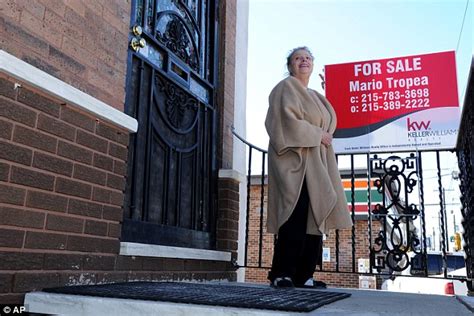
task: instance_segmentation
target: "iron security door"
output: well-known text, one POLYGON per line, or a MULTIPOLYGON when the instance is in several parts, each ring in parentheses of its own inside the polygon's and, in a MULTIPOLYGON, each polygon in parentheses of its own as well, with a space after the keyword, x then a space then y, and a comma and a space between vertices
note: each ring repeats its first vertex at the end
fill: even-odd
POLYGON ((216 151, 215 138, 216 110, 214 104, 214 94, 216 50, 215 1, 195 0, 134 0, 132 6, 132 23, 128 64, 126 112, 138 120, 138 132, 131 138, 129 156, 122 241, 208 249, 215 248, 215 221, 216 151))

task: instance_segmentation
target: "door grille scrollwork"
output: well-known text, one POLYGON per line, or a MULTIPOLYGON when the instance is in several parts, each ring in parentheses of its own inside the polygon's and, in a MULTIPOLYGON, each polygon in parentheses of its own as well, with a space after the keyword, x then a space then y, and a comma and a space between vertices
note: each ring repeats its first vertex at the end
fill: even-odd
POLYGON ((409 255, 411 251, 415 254, 421 254, 421 244, 418 229, 415 224, 415 220, 421 215, 417 205, 409 202, 410 195, 414 190, 418 183, 417 178, 416 157, 411 153, 409 157, 403 158, 396 156, 391 156, 385 159, 381 158, 376 155, 371 160, 371 176, 376 178, 374 185, 379 193, 383 196, 382 204, 377 203, 371 213, 372 219, 380 221, 381 225, 380 230, 375 237, 373 245, 371 249, 371 266, 379 271, 379 272, 387 267, 393 271, 400 272, 410 267, 419 269, 421 267, 415 267, 409 255))

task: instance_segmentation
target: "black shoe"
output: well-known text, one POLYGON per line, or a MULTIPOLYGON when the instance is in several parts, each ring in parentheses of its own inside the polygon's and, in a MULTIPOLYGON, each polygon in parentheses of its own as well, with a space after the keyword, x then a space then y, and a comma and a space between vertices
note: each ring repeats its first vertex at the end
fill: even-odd
POLYGON ((325 282, 319 281, 313 279, 309 279, 303 284, 295 284, 295 287, 304 288, 323 289, 327 288, 327 284, 325 282))
POLYGON ((271 286, 277 288, 293 288, 294 286, 292 279, 289 277, 277 277, 271 282, 271 286))

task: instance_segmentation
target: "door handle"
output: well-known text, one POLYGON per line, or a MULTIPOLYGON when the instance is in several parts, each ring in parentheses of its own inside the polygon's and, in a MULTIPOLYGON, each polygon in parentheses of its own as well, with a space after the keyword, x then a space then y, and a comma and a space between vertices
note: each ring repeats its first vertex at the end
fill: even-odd
POLYGON ((135 52, 137 52, 141 49, 139 48, 144 48, 146 45, 146 40, 143 38, 135 37, 131 39, 130 46, 135 52))

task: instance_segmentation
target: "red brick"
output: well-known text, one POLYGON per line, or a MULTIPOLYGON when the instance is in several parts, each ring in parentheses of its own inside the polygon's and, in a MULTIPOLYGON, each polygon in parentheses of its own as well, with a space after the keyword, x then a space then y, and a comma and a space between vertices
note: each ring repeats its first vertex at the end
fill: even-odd
POLYGON ((16 226, 20 227, 43 228, 44 226, 45 213, 40 212, 34 212, 22 209, 10 208, 11 207, 0 206, 0 224, 3 225, 16 226))
POLYGON ((86 13, 86 17, 94 17, 96 16, 101 17, 102 15, 103 6, 99 3, 96 1, 87 1, 83 2, 86 7, 87 7, 85 11, 86 13))
POLYGON ((114 142, 117 142, 119 137, 119 130, 116 129, 104 123, 99 122, 96 126, 96 131, 94 132, 98 135, 108 139, 114 142))
POLYGON ((110 203, 111 195, 112 190, 108 190, 103 188, 98 187, 94 187, 93 190, 92 196, 92 200, 105 203, 110 203))
MULTIPOLYGON (((64 4, 61 4, 63 9, 62 14, 58 15, 58 14, 49 10, 49 7, 46 9, 45 14, 43 21, 45 26, 52 28, 56 28, 60 35, 67 35, 73 38, 77 38, 78 43, 81 43, 83 38, 82 31, 83 28, 71 25, 64 19, 65 10, 66 8, 64 4)), ((71 70, 66 62, 66 69, 71 70)), ((59 48, 59 42, 58 45, 59 48)))
POLYGON ((87 130, 93 132, 95 128, 95 120, 91 117, 88 115, 79 112, 69 107, 63 107, 61 113, 61 119, 73 125, 87 130))
POLYGON ((110 11, 106 8, 104 8, 103 12, 103 16, 104 20, 116 29, 121 33, 126 34, 128 33, 128 27, 129 23, 123 21, 121 17, 117 14, 119 13, 123 13, 124 15, 124 10, 117 10, 117 8, 115 8, 115 10, 110 11))
MULTIPOLYGON (((31 51, 33 51, 46 57, 48 49, 48 44, 42 40, 28 32, 21 26, 17 23, 11 23, 7 21, 2 22, 0 18, 0 28, 4 29, 5 39, 11 43, 10 48, 14 44, 20 46, 26 45, 32 47, 31 51)), ((22 55, 14 52, 10 52, 16 56, 22 55)), ((13 90, 16 97, 16 91, 13 90)))
POLYGON ((43 264, 43 254, 39 253, 15 252, 0 252, 0 270, 38 270, 42 268, 43 264))
POLYGON ((107 234, 109 237, 118 238, 121 236, 121 225, 119 224, 109 223, 108 228, 108 232, 107 234))
POLYGON ((91 197, 91 193, 92 189, 91 185, 76 181, 57 177, 55 191, 61 193, 88 199, 91 197))
POLYGON ((106 183, 106 173, 103 171, 99 170, 95 168, 88 167, 80 164, 75 164, 74 169, 73 177, 77 179, 83 180, 92 183, 102 185, 104 186, 106 183))
POLYGON ((26 10, 33 14, 35 16, 40 19, 43 17, 45 8, 41 4, 34 1, 22 0, 16 0, 15 2, 20 9, 21 7, 21 10, 26 10))
POLYGON ((57 139, 46 134, 41 132, 20 126, 15 126, 14 131, 13 140, 19 143, 32 147, 44 150, 50 152, 55 153, 57 145, 57 139))
POLYGON ((17 4, 15 1, 4 1, 2 4, 2 15, 6 17, 8 17, 16 21, 20 18, 21 9, 17 4))
POLYGON ((22 60, 43 71, 54 76, 59 77, 60 75, 60 70, 49 63, 44 59, 43 58, 45 57, 37 56, 33 54, 30 56, 24 56, 23 55, 22 60))
POLYGON ((116 259, 116 270, 129 270, 127 271, 134 270, 142 270, 143 261, 143 257, 127 256, 123 256, 119 255, 116 259))
POLYGON ((121 207, 117 207, 106 205, 104 205, 103 210, 103 218, 106 219, 116 221, 122 221, 123 217, 123 212, 121 207))
POLYGON ((22 247, 24 238, 25 232, 21 230, 0 228, 0 247, 5 247, 20 248, 22 247))
POLYGON ((89 150, 72 144, 60 141, 59 140, 58 149, 58 155, 80 162, 88 164, 91 164, 92 162, 93 153, 89 150))
POLYGON ((76 138, 77 143, 87 147, 103 153, 107 153, 108 142, 107 141, 92 134, 78 130, 77 133, 77 140, 76 138))
POLYGON ((91 252, 103 252, 103 247, 102 245, 103 239, 97 238, 78 236, 69 236, 68 240, 67 249, 68 250, 74 251, 91 252))
POLYGON ((83 255, 70 254, 60 253, 45 253, 44 256, 44 270, 81 270, 83 265, 83 255))
POLYGON ((33 159, 33 166, 37 168, 50 171, 59 174, 67 176, 71 176, 73 168, 73 163, 69 161, 51 155, 45 154, 39 152, 35 152, 33 159))
POLYGON ((26 193, 26 190, 14 187, 9 185, 5 185, 0 183, 0 203, 4 203, 18 205, 23 205, 26 193))
POLYGON ((4 273, 0 273, 0 293, 7 293, 11 292, 12 288, 13 280, 13 274, 4 273))
POLYGON ((31 187, 52 191, 54 186, 54 176, 53 176, 39 172, 34 171, 30 169, 27 169, 15 166, 12 166, 11 174, 10 179, 11 182, 31 187))
POLYGON ((94 256, 88 255, 84 257, 84 270, 100 270, 113 271, 115 266, 115 256, 94 256))
POLYGON ((63 2, 67 5, 65 12, 65 18, 69 23, 77 25, 85 25, 86 23, 85 19, 79 20, 77 19, 79 18, 71 18, 70 15, 73 14, 74 16, 78 16, 83 18, 85 14, 85 8, 84 4, 80 1, 74 0, 66 0, 63 2))
MULTIPOLYGON (((50 45, 49 50, 50 61, 54 62, 54 64, 59 66, 60 69, 63 69, 77 75, 83 74, 86 70, 86 67, 71 57, 67 55, 60 50, 50 45)), ((75 37, 78 38, 80 37, 75 37)))
POLYGON ((107 233, 108 227, 106 222, 95 221, 91 220, 86 220, 84 232, 86 234, 101 236, 107 236, 107 233))
POLYGON ((126 147, 122 146, 112 143, 110 143, 109 150, 109 154, 112 156, 122 160, 125 161, 127 160, 128 150, 126 147))
POLYGON ((14 284, 13 288, 14 292, 24 292, 37 291, 46 288, 51 287, 55 287, 59 286, 59 273, 16 273, 14 280, 14 284))
POLYGON ((8 178, 10 170, 10 165, 0 162, 0 181, 8 181, 8 178))
POLYGON ((35 112, 23 106, 21 106, 8 99, 0 97, 0 117, 4 117, 23 124, 33 127, 35 126, 37 116, 35 112))
POLYGON ((26 165, 31 165, 32 159, 32 150, 19 146, 10 143, 4 142, 0 140, 0 158, 26 165))
POLYGON ((124 195, 122 192, 112 191, 110 194, 110 204, 112 204, 118 206, 122 206, 124 201, 124 195))
POLYGON ((107 186, 118 190, 123 191, 125 187, 125 178, 121 176, 114 175, 109 173, 108 175, 107 173, 107 186))
POLYGON ((26 237, 25 248, 40 249, 51 249, 62 250, 66 249, 67 235, 59 234, 48 233, 38 232, 27 232, 26 237))
POLYGON ((117 137, 117 141, 118 143, 128 147, 130 139, 130 136, 128 132, 119 132, 118 136, 117 137))
POLYGON ((35 208, 42 209, 59 212, 66 212, 67 206, 67 198, 54 194, 47 193, 36 191, 29 190, 27 194, 26 202, 26 206, 35 208))
POLYGON ((64 1, 57 1, 43 0, 39 0, 39 2, 46 6, 48 10, 50 10, 59 16, 62 17, 64 16, 66 9, 66 3, 65 5, 64 1))
POLYGON ((93 165, 96 167, 109 171, 113 171, 114 161, 113 159, 108 156, 99 154, 98 153, 94 153, 93 160, 93 165))
POLYGON ((76 129, 69 125, 56 119, 50 117, 43 114, 38 115, 38 129, 39 129, 62 138, 72 141, 74 141, 75 137, 76 129))
POLYGON ((164 262, 168 259, 162 258, 150 258, 146 257, 144 258, 143 259, 143 270, 157 271, 164 270, 164 262))
POLYGON ((26 88, 20 88, 19 91, 17 100, 22 103, 41 111, 49 114, 56 117, 60 117, 59 116, 60 105, 52 100, 30 90, 26 88))
POLYGON ((114 173, 124 176, 127 174, 127 164, 119 160, 114 160, 114 170, 113 168, 114 173))
POLYGON ((81 42, 78 42, 78 39, 71 38, 66 34, 64 34, 62 42, 62 48, 63 52, 73 58, 87 67, 87 68, 96 70, 98 66, 98 59, 83 47, 81 42))
POLYGON ((68 213, 85 216, 90 217, 101 218, 102 216, 102 205, 97 203, 90 202, 79 200, 74 199, 70 199, 68 209, 68 213))
POLYGON ((34 33, 34 34, 50 43, 54 43, 57 38, 57 30, 43 23, 42 19, 39 19, 27 11, 23 9, 20 19, 20 25, 25 28, 34 33))
POLYGON ((69 232, 82 233, 84 225, 84 219, 75 218, 68 216, 62 216, 49 214, 47 217, 47 221, 46 228, 49 230, 69 232))
POLYGON ((0 138, 3 138, 9 140, 11 139, 13 128, 13 124, 9 122, 2 120, 0 120, 0 138))
MULTIPOLYGON (((0 95, 4 96, 11 99, 15 99, 16 97, 16 91, 14 88, 14 83, 4 78, 0 78, 0 95)), ((9 22, 8 25, 10 25, 9 22)))

